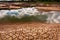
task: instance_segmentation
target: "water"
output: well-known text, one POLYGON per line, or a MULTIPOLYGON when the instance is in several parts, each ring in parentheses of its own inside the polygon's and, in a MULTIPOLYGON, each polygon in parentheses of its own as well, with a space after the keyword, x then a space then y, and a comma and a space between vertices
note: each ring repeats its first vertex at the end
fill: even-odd
POLYGON ((20 18, 26 15, 26 16, 30 16, 43 15, 47 15, 48 16, 47 21, 47 23, 60 23, 60 12, 58 11, 53 11, 45 12, 37 11, 39 10, 34 7, 31 8, 23 8, 15 10, 0 10, 0 18, 2 18, 6 16, 7 15, 12 16, 16 16, 14 17, 20 18))
POLYGON ((47 21, 47 23, 60 23, 60 12, 58 11, 51 11, 49 12, 44 12, 41 14, 45 15, 46 14, 48 16, 47 21))

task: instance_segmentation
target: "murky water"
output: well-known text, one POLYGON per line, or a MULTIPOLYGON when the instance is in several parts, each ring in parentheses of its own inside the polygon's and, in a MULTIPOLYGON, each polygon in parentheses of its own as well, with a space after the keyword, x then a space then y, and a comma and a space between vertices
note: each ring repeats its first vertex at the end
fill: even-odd
POLYGON ((44 12, 38 11, 39 10, 33 7, 31 8, 23 8, 15 10, 0 10, 0 18, 2 18, 6 16, 7 15, 12 16, 16 16, 14 17, 20 18, 25 15, 31 16, 34 15, 32 16, 41 15, 47 15, 48 16, 47 21, 47 23, 60 23, 60 12, 58 11, 54 11, 44 12))

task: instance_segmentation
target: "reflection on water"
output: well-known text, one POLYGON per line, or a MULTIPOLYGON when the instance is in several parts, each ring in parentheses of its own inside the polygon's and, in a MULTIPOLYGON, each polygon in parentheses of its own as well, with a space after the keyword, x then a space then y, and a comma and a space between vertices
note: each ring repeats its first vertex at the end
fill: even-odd
POLYGON ((44 12, 38 11, 39 10, 33 7, 31 8, 23 8, 15 10, 0 10, 0 18, 2 18, 7 15, 14 16, 18 17, 17 18, 21 17, 25 15, 30 15, 28 16, 34 15, 32 16, 41 15, 47 15, 48 16, 47 21, 47 23, 60 23, 60 12, 58 11, 54 11, 44 12))

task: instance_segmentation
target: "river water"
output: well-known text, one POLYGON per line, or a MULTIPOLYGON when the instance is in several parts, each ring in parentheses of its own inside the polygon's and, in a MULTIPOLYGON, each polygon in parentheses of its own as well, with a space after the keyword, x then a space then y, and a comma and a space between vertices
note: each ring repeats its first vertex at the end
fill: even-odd
POLYGON ((25 15, 31 16, 34 15, 32 16, 41 15, 47 15, 48 16, 47 21, 47 23, 60 23, 60 12, 58 11, 51 11, 47 12, 43 11, 37 11, 39 10, 34 7, 30 8, 24 8, 13 10, 0 10, 0 18, 2 18, 6 16, 7 15, 14 16, 18 18, 20 18, 25 15))

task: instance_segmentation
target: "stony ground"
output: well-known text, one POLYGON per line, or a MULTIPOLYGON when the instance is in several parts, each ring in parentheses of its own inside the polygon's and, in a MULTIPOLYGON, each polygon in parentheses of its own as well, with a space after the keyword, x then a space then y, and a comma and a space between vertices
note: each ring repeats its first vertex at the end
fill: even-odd
POLYGON ((60 38, 60 24, 49 24, 37 22, 29 22, 25 23, 0 23, 0 40, 59 40, 60 38))

